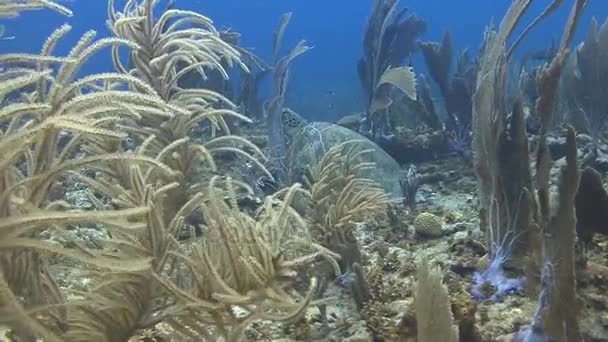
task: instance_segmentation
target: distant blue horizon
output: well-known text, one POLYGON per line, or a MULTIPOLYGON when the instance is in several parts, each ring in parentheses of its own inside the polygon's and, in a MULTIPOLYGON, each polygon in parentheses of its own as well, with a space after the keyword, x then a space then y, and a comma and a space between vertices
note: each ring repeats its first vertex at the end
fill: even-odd
MULTIPOLYGON (((176 7, 196 11, 212 18, 217 28, 232 28, 243 35, 242 45, 267 60, 272 46, 272 35, 281 14, 291 11, 293 16, 285 36, 284 49, 290 48, 302 38, 315 48, 296 60, 291 76, 290 87, 286 104, 307 118, 318 120, 331 121, 342 116, 363 111, 362 93, 356 71, 356 64, 362 50, 362 36, 373 1, 355 1, 339 0, 330 1, 262 0, 176 0, 176 7)), ((58 54, 66 53, 86 30, 96 30, 99 38, 110 34, 105 26, 107 0, 74 0, 64 2, 75 12, 74 17, 66 18, 51 11, 29 12, 23 13, 19 18, 3 20, 7 30, 6 36, 16 36, 13 40, 0 40, 0 53, 15 52, 37 53, 48 36, 54 29, 67 22, 74 28, 67 39, 59 47, 58 54)), ((439 41, 446 30, 452 31, 456 49, 468 48, 477 53, 486 26, 492 22, 498 24, 511 0, 463 0, 459 1, 421 0, 403 1, 399 3, 428 22, 428 30, 421 40, 439 41)), ((572 1, 568 1, 563 7, 534 31, 522 45, 521 50, 541 49, 550 45, 552 39, 559 40, 572 1)), ((591 1, 580 23, 575 42, 580 42, 588 28, 592 16, 602 23, 608 13, 608 1, 591 1)), ((88 74, 95 72, 105 72, 112 69, 110 54, 106 51, 83 67, 83 71, 88 74)), ((424 62, 419 58, 414 58, 416 73, 425 72, 424 62)), ((538 2, 530 12, 536 15, 549 0, 538 2)))

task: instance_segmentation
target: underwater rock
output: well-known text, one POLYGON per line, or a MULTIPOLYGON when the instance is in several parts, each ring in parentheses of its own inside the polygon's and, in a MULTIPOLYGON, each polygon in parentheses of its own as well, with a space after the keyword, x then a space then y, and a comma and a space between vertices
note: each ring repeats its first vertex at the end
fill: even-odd
POLYGON ((365 115, 361 114, 352 114, 344 116, 337 120, 336 124, 343 127, 350 129, 354 131, 358 131, 361 125, 361 122, 365 115))
POLYGON ((446 155, 450 153, 449 141, 447 132, 443 131, 432 131, 421 133, 406 129, 404 130, 398 130, 397 134, 391 139, 384 139, 378 143, 390 155, 398 162, 402 164, 407 163, 428 161, 435 160, 440 155, 446 155))
POLYGON ((386 192, 397 198, 402 197, 400 181, 402 175, 400 165, 381 148, 373 142, 361 135, 349 129, 334 124, 323 122, 311 122, 295 132, 288 132, 291 141, 286 162, 290 171, 290 180, 299 181, 307 168, 322 159, 323 155, 333 146, 351 140, 355 140, 359 151, 370 150, 370 153, 365 153, 358 156, 356 161, 363 162, 375 162, 375 169, 361 171, 361 176, 374 180, 381 184, 386 192))

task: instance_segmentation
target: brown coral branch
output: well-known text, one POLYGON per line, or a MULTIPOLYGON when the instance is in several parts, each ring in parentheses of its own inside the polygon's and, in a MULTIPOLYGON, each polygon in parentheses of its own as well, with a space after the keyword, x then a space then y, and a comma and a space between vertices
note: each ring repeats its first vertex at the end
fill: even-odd
POLYGON ((577 0, 572 8, 563 34, 558 52, 549 65, 544 67, 538 74, 537 79, 539 97, 535 105, 536 109, 541 121, 542 127, 542 132, 545 134, 550 124, 557 93, 557 86, 562 73, 563 68, 569 52, 568 47, 570 44, 575 30, 581 15, 587 3, 587 0, 577 0))

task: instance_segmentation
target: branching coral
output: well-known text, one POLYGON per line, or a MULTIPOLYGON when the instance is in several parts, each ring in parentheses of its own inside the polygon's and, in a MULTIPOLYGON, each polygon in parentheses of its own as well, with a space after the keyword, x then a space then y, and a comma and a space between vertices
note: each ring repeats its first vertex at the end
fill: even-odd
MULTIPOLYGON (((114 49, 114 61, 120 77, 134 80, 128 87, 142 98, 153 98, 161 105, 157 108, 145 108, 142 114, 120 123, 120 128, 128 132, 136 142, 130 154, 133 160, 154 161, 154 163, 135 165, 118 160, 111 168, 102 168, 106 175, 96 178, 80 177, 92 188, 112 199, 113 205, 118 208, 147 207, 151 209, 143 220, 134 221, 131 227, 107 226, 113 238, 105 244, 113 247, 115 259, 143 258, 150 260, 151 268, 121 273, 112 269, 101 269, 91 275, 100 283, 85 296, 83 303, 76 303, 68 322, 67 340, 88 340, 93 336, 100 341, 127 340, 138 329, 150 327, 173 315, 166 308, 170 306, 174 312, 182 306, 172 307, 176 300, 163 284, 161 279, 175 277, 175 254, 178 247, 176 240, 182 233, 186 219, 198 208, 206 194, 198 191, 203 180, 197 174, 202 169, 217 170, 212 153, 233 152, 245 156, 259 164, 258 160, 238 147, 245 146, 261 157, 260 152, 247 141, 237 136, 216 137, 215 130, 228 131, 224 116, 242 117, 223 105, 234 106, 220 95, 205 89, 181 89, 178 82, 188 71, 198 69, 204 77, 205 67, 223 71, 220 61, 224 52, 232 53, 235 62, 240 63, 237 52, 219 39, 211 21, 193 12, 167 9, 157 21, 152 16, 155 0, 142 3, 128 2, 124 13, 114 13, 113 2, 109 2, 110 20, 114 33, 128 40, 132 49, 131 56, 135 69, 127 72, 118 58, 118 50, 114 49), (202 122, 207 122, 212 131, 213 138, 202 144, 195 144, 188 139, 192 129, 202 122), (189 28, 189 23, 203 26, 203 28, 189 28)), ((111 148, 105 141, 98 141, 87 149, 92 153, 111 148)), ((130 114, 143 108, 138 105, 121 108, 130 114)))
POLYGON ((547 229, 551 238, 547 241, 546 253, 547 263, 553 266, 553 285, 554 291, 551 291, 544 327, 546 332, 558 341, 581 341, 582 337, 578 322, 578 307, 576 289, 575 259, 576 221, 574 203, 580 177, 577 160, 577 149, 574 130, 569 126, 567 133, 567 147, 566 166, 562 168, 559 186, 559 199, 556 214, 552 217, 547 229))
POLYGON ((178 187, 168 194, 173 197, 166 206, 169 218, 200 189, 201 171, 216 171, 216 166, 211 155, 222 153, 234 153, 265 171, 262 162, 265 158, 257 147, 241 137, 231 134, 227 119, 250 120, 234 111, 236 106, 223 96, 207 89, 184 89, 179 86, 180 79, 189 73, 195 71, 206 80, 206 70, 214 70, 227 79, 228 74, 223 65, 238 65, 247 70, 241 60, 239 51, 221 39, 220 33, 215 29, 211 20, 195 12, 172 9, 162 12, 156 20, 153 13, 157 0, 129 1, 121 13, 114 10, 114 1, 109 1, 109 26, 114 34, 131 42, 137 46, 129 52, 133 69, 129 70, 120 59, 118 48, 113 51, 114 62, 118 71, 137 77, 150 87, 168 104, 179 108, 178 115, 163 116, 145 115, 124 127, 139 145, 152 135, 157 138, 148 142, 147 152, 183 175, 178 187), (199 144, 191 141, 192 130, 203 126, 208 132, 208 139, 200 138, 205 142, 199 144))
MULTIPOLYGON (((520 244, 526 238, 529 215, 535 215, 534 197, 525 194, 532 190, 529 164, 520 162, 528 159, 527 141, 521 104, 516 103, 508 126, 508 112, 506 108, 506 68, 511 49, 507 50, 506 42, 529 7, 531 0, 514 2, 501 23, 498 32, 489 31, 486 36, 483 57, 481 58, 476 90, 473 99, 473 119, 475 159, 475 166, 478 176, 482 209, 482 224, 498 229, 498 234, 492 234, 499 241, 503 241, 506 234, 515 227, 521 231, 512 231, 511 238, 518 239, 520 244), (499 213, 492 223, 490 217, 492 212, 499 213), (496 204, 499 211, 489 207, 496 204), (532 201, 528 205, 522 201, 532 201)), ((537 111, 542 125, 541 133, 545 136, 551 117, 557 84, 567 51, 567 47, 572 38, 572 32, 577 22, 581 2, 577 1, 575 9, 567 24, 559 51, 554 60, 539 73, 540 96, 536 104, 537 111)), ((547 150, 543 149, 541 142, 537 162, 540 197, 545 196, 548 189, 546 174, 547 150)), ((537 17, 543 19, 554 6, 554 3, 537 17)), ((545 215, 546 209, 541 207, 541 217, 545 215)), ((500 244, 492 243, 496 248, 500 244)), ((521 34, 526 35, 528 29, 521 34)))
POLYGON ((403 205, 408 208, 412 213, 416 211, 416 196, 418 192, 420 185, 421 179, 414 164, 411 164, 405 176, 400 182, 401 187, 403 195, 403 205))
POLYGON ((272 170, 278 181, 282 185, 286 184, 288 180, 288 171, 286 163, 288 144, 286 140, 286 128, 284 124, 284 112, 288 110, 284 105, 289 80, 291 64, 297 57, 305 53, 312 48, 303 39, 284 56, 279 58, 280 49, 284 33, 291 17, 291 13, 287 13, 282 16, 278 27, 274 34, 273 49, 273 54, 275 58, 272 74, 273 81, 271 98, 265 104, 266 128, 269 139, 270 151, 269 155, 272 170))
POLYGON ((309 171, 307 179, 310 189, 310 198, 308 218, 311 222, 311 231, 314 239, 324 246, 341 255, 341 268, 343 272, 350 271, 353 263, 361 261, 359 249, 354 233, 358 224, 370 220, 377 219, 386 213, 389 200, 382 187, 372 180, 361 176, 361 172, 374 167, 373 163, 359 162, 360 155, 371 152, 367 150, 359 150, 357 141, 348 141, 331 148, 315 166, 309 171))
POLYGON ((150 211, 147 205, 136 205, 120 210, 92 212, 72 212, 64 211, 68 204, 51 196, 51 187, 61 181, 61 177, 69 173, 77 173, 82 168, 97 168, 103 171, 107 165, 120 161, 128 160, 132 163, 155 167, 161 164, 150 158, 139 158, 129 155, 98 150, 90 154, 92 143, 102 140, 107 147, 127 135, 115 129, 116 124, 128 117, 139 116, 142 111, 168 111, 172 108, 153 95, 127 91, 116 91, 111 88, 97 87, 99 83, 113 82, 117 84, 142 86, 142 82, 126 75, 110 74, 93 75, 75 79, 81 65, 93 54, 106 46, 127 43, 119 39, 104 39, 94 42, 95 32, 87 32, 66 57, 52 57, 53 50, 59 39, 70 30, 68 26, 63 26, 50 36, 39 55, 15 54, 3 54, 0 59, 9 68, 2 76, 1 94, 8 94, 27 85, 33 86, 34 92, 23 96, 22 100, 5 105, 0 111, 0 117, 6 124, 0 132, 0 149, 3 157, 0 161, 2 180, 0 187, 0 215, 4 218, 0 226, 2 279, 7 282, 3 286, 2 309, 10 308, 14 312, 5 316, 17 326, 29 328, 19 332, 28 336, 32 334, 51 340, 59 340, 58 336, 66 319, 66 310, 57 308, 63 301, 53 280, 48 274, 41 253, 64 255, 79 262, 118 272, 135 272, 149 267, 149 258, 133 258, 131 265, 122 265, 113 258, 98 252, 66 249, 38 241, 37 234, 44 229, 57 229, 70 224, 102 224, 108 227, 130 228, 133 224, 126 219, 136 220, 145 216, 150 211), (11 298, 8 287, 24 295, 26 307, 33 307, 26 315, 11 298), (41 322, 54 330, 42 330, 39 324, 30 318, 34 316, 45 317, 41 322), (35 308, 35 304, 48 304, 47 307, 35 308), (81 158, 74 158, 75 153, 83 153, 81 158), (51 68, 51 63, 59 63, 58 67, 51 68))
POLYGON ((542 275, 542 287, 539 296, 539 301, 530 325, 523 326, 514 337, 512 341, 515 342, 522 342, 545 341, 550 339, 544 333, 542 326, 543 319, 545 316, 545 311, 549 304, 549 299, 552 292, 553 282, 553 271, 550 264, 546 263, 543 268, 542 275))
POLYGON ((593 19, 585 40, 577 46, 575 51, 565 67, 564 74, 561 84, 561 93, 566 103, 566 107, 569 111, 570 120, 578 124, 579 128, 589 133, 593 140, 593 148, 590 162, 594 162, 598 154, 598 144, 604 140, 604 134, 608 120, 608 99, 604 86, 608 80, 608 70, 604 62, 608 56, 608 41, 605 37, 608 33, 608 21, 600 25, 593 19))
POLYGON ((232 181, 226 182, 228 200, 217 188, 215 179, 209 186, 210 199, 202 204, 202 210, 208 225, 205 239, 192 245, 192 255, 177 254, 192 276, 191 281, 179 287, 163 279, 163 284, 176 295, 181 306, 177 306, 172 318, 166 321, 184 334, 188 331, 194 336, 198 335, 214 340, 221 337, 229 341, 238 341, 244 329, 254 320, 265 319, 277 322, 292 321, 299 317, 311 301, 316 287, 316 280, 312 278, 308 293, 297 302, 289 293, 291 284, 296 280, 297 270, 320 259, 327 260, 337 272, 336 255, 313 242, 308 234, 307 224, 290 206, 294 197, 300 190, 297 184, 274 197, 268 197, 254 217, 241 211, 236 202, 232 181))
POLYGON ((61 5, 55 1, 47 0, 0 0, 0 17, 6 18, 7 17, 14 17, 18 16, 20 12, 28 10, 37 10, 47 8, 54 10, 62 14, 70 16, 72 15, 72 12, 67 8, 61 5))
MULTIPOLYGON (((39 55, 0 54, 0 63, 7 67, 0 76, 0 96, 5 104, 0 112, 0 323, 9 325, 24 339, 41 338, 48 341, 120 341, 129 339, 136 331, 164 321, 185 338, 238 341, 246 327, 257 318, 287 323, 300 317, 317 292, 314 277, 303 296, 294 291, 294 282, 302 281, 314 262, 328 262, 334 273, 347 271, 359 258, 354 231, 360 223, 385 213, 388 200, 381 186, 360 175, 374 165, 359 162, 360 145, 350 141, 333 147, 309 173, 307 221, 290 206, 297 195, 304 192, 296 185, 267 198, 254 216, 238 209, 238 183, 213 176, 220 167, 213 156, 226 151, 244 157, 264 170, 262 153, 245 139, 231 134, 226 118, 245 120, 226 97, 206 89, 184 89, 181 78, 194 71, 205 79, 210 71, 228 79, 227 67, 236 65, 247 71, 240 50, 228 44, 209 19, 194 12, 169 9, 154 17, 155 0, 131 0, 120 14, 109 1, 110 28, 117 37, 94 41, 95 32, 87 32, 65 57, 54 57, 54 47, 70 28, 65 25, 52 34, 39 55), (85 264, 95 285, 73 302, 65 303, 41 254, 60 254, 75 259, 77 268, 85 264), (69 224, 101 224, 110 237, 99 250, 61 248, 38 240, 40 231, 59 229, 69 224), (86 212, 72 210, 64 201, 53 196, 51 189, 68 175, 86 184, 96 195, 97 210, 86 212), (117 72, 78 77, 80 66, 100 49, 111 46, 117 72), (204 237, 182 245, 177 240, 193 212, 201 212, 204 237), (121 62, 118 45, 130 48, 131 68, 121 62), (190 133, 197 127, 208 133, 195 144, 190 133), (18 99, 10 97, 27 86, 34 90, 18 99), (135 143, 124 150, 125 140, 130 137, 135 143)), ((376 60, 371 108, 383 110, 391 103, 381 87, 389 83, 411 94, 415 86, 410 68, 385 68, 376 60)), ((480 111, 494 105, 504 66, 504 43, 510 34, 499 31, 499 48, 489 48, 489 62, 480 78, 489 89, 479 89, 480 111)), ((303 43, 276 64, 276 93, 269 106, 282 114, 289 61, 308 48, 303 43)), ((397 19, 379 35, 392 37, 391 44, 376 46, 379 52, 396 47, 401 25, 408 25, 395 13, 394 0, 381 17, 397 19)), ((571 222, 570 195, 561 204, 563 223, 558 231, 569 237, 571 222)), ((552 90, 560 63, 543 72, 543 84, 552 90)), ((521 111, 515 111, 512 138, 521 138, 521 111)), ((551 103, 551 92, 547 90, 538 105, 543 114, 551 103)), ((502 129, 489 125, 490 132, 506 137, 502 129)), ((28 4, 54 7, 54 2, 40 1, 28 4)), ((286 24, 282 23, 277 35, 278 43, 286 24)), ((505 21, 514 27, 517 16, 505 21)), ((561 275, 569 272, 566 264, 561 275)))
MULTIPOLYGON (((173 181, 178 173, 158 161, 185 142, 172 143, 155 151, 152 138, 144 140, 136 154, 108 153, 116 151, 120 140, 127 136, 118 127, 125 129, 134 121, 145 118, 156 124, 179 116, 193 120, 192 113, 211 118, 232 113, 220 109, 213 111, 206 102, 195 99, 196 94, 178 94, 179 106, 158 96, 157 90, 138 77, 127 74, 112 73, 88 76, 75 80, 79 67, 92 55, 104 47, 123 44, 135 49, 137 44, 118 38, 108 38, 93 42, 95 32, 87 32, 66 57, 52 57, 56 43, 70 28, 65 25, 50 36, 39 55, 5 54, 0 59, 9 68, 2 76, 2 98, 26 85, 34 86, 33 93, 2 108, 0 116, 4 122, 0 144, 3 157, 0 166, 3 176, 0 190, 2 214, 5 219, 2 226, 2 309, 12 313, 2 316, 25 336, 32 334, 51 340, 59 340, 60 329, 54 328, 54 334, 32 319, 17 304, 10 288, 29 291, 24 297, 32 304, 52 304, 49 308, 31 312, 39 317, 51 314, 51 322, 43 325, 67 326, 66 340, 122 340, 132 335, 136 329, 156 322, 154 301, 161 292, 158 283, 153 282, 151 271, 162 272, 167 261, 168 252, 175 248, 173 237, 182 229, 184 218, 194 207, 187 201, 166 220, 162 215, 167 192, 175 189, 179 184, 173 181), (36 251, 64 254, 84 263, 91 263, 99 267, 97 279, 102 281, 82 302, 75 303, 67 313, 52 306, 63 301, 36 251), (31 239, 42 229, 77 223, 96 223, 104 225, 114 236, 107 244, 118 248, 110 255, 92 251, 66 250, 31 239), (48 210, 65 208, 65 204, 48 197, 50 189, 66 171, 77 176, 102 194, 115 200, 114 205, 121 209, 105 213, 63 213, 48 210), (85 167, 102 171, 95 179, 75 171, 85 167), (131 259, 128 268, 115 261, 131 259), (72 159, 76 153, 84 153, 84 158, 72 159), (50 67, 60 62, 54 73, 50 67)), ((206 156, 210 151, 222 151, 221 140, 215 140, 213 146, 197 147, 206 156)), ((202 91, 210 98, 221 102, 221 97, 202 91)), ((241 151, 229 145, 225 150, 241 151)), ((187 121, 182 126, 188 127, 194 124, 187 121)))
POLYGON ((521 0, 512 3, 497 32, 490 31, 487 35, 473 102, 475 165, 478 176, 481 205, 481 223, 487 225, 493 257, 515 257, 515 245, 523 246, 519 250, 520 255, 527 255, 532 262, 528 269, 528 276, 538 276, 541 260, 559 266, 554 286, 560 288, 560 297, 552 295, 549 312, 552 317, 545 330, 560 341, 581 341, 576 317, 572 309, 575 304, 574 259, 574 233, 575 229, 574 202, 578 180, 578 171, 576 163, 576 147, 573 129, 569 128, 567 134, 568 147, 567 162, 560 184, 560 199, 555 216, 551 216, 549 185, 550 158, 546 140, 557 95, 557 86, 565 64, 575 28, 587 3, 586 0, 575 0, 565 26, 559 48, 554 58, 539 71, 537 77, 539 95, 535 107, 541 127, 536 158, 536 176, 535 189, 532 189, 529 164, 520 162, 528 159, 527 139, 523 125, 523 111, 518 100, 511 116, 511 126, 507 127, 506 96, 506 66, 513 51, 530 29, 561 5, 563 1, 555 0, 526 27, 508 50, 505 44, 533 1, 521 0), (513 148, 520 157, 518 162, 513 163, 513 154, 504 153, 513 148), (502 249, 506 246, 513 246, 505 255, 502 249), (545 239, 545 235, 554 237, 554 239, 545 239))
MULTIPOLYGON (((73 308, 68 318, 68 330, 64 338, 70 341, 89 341, 93 336, 96 341, 125 340, 134 335, 137 330, 153 326, 165 317, 163 309, 172 303, 171 299, 155 279, 153 275, 164 274, 173 274, 175 259, 170 257, 170 253, 177 249, 176 237, 181 233, 185 217, 195 209, 200 196, 195 196, 175 213, 171 220, 166 220, 163 216, 166 193, 179 185, 171 180, 176 178, 174 170, 162 165, 135 165, 125 162, 117 162, 114 166, 116 178, 83 179, 92 188, 112 198, 115 206, 119 208, 128 208, 141 206, 151 208, 143 219, 132 221, 129 226, 105 225, 112 238, 105 242, 106 248, 112 251, 110 255, 119 260, 141 259, 149 261, 150 267, 137 270, 123 271, 112 268, 95 270, 88 273, 95 282, 96 286, 83 296, 83 300, 71 304, 73 308), (126 182, 122 184, 114 180, 126 182)), ((138 149, 135 157, 145 158, 145 145, 138 149)))
POLYGON ((386 111, 392 103, 392 92, 395 87, 412 99, 416 99, 415 78, 413 71, 410 67, 399 67, 403 62, 416 48, 416 40, 418 36, 426 31, 426 23, 414 15, 406 16, 407 9, 398 10, 398 0, 375 0, 373 6, 372 11, 368 22, 363 41, 364 56, 358 62, 358 72, 366 100, 366 118, 369 132, 365 132, 373 138, 379 137, 383 134, 390 134, 387 124, 386 111))
POLYGON ((577 223, 577 236, 581 245, 584 258, 586 254, 587 245, 592 241, 594 234, 598 233, 608 235, 608 228, 603 222, 607 222, 608 194, 603 185, 602 175, 597 171, 591 167, 587 167, 582 170, 579 184, 575 200, 577 223))
MULTIPOLYGON (((469 150, 470 135, 472 108, 472 96, 475 86, 477 69, 478 65, 469 55, 469 51, 465 50, 458 54, 454 62, 454 56, 452 36, 448 30, 440 43, 432 42, 426 42, 420 43, 420 48, 432 78, 437 85, 443 98, 447 116, 445 126, 450 133, 453 144, 461 143, 460 149, 469 150), (456 69, 451 71, 453 63, 456 69)), ((428 110, 433 111, 434 107, 429 99, 430 105, 426 106, 428 110)), ((432 117, 437 117, 439 113, 431 113, 432 117)), ((428 99, 431 95, 425 95, 428 99)))
MULTIPOLYGON (((227 75, 220 61, 241 64, 237 51, 220 40, 209 19, 195 13, 170 9, 162 13, 158 20, 154 20, 152 14, 156 1, 128 2, 123 13, 116 13, 110 1, 110 23, 115 34, 129 40, 134 69, 127 71, 118 58, 118 50, 114 49, 114 61, 119 71, 139 82, 128 88, 159 99, 164 108, 152 109, 120 125, 136 139, 132 159, 154 160, 156 164, 131 165, 119 161, 106 171, 106 176, 95 179, 82 177, 92 188, 110 197, 117 208, 144 207, 151 208, 144 220, 133 221, 131 228, 112 226, 106 227, 113 237, 106 244, 113 247, 115 259, 145 258, 150 260, 151 268, 126 272, 102 269, 93 276, 100 282, 80 303, 75 303, 68 324, 66 339, 110 341, 127 339, 138 329, 150 327, 162 320, 172 325, 177 333, 207 338, 221 336, 231 341, 239 339, 243 329, 254 319, 266 318, 279 320, 297 315, 310 302, 310 294, 300 305, 289 302, 286 279, 294 275, 289 269, 305 264, 321 256, 334 260, 332 254, 306 240, 301 241, 284 230, 293 222, 294 214, 287 204, 275 208, 275 198, 269 198, 256 221, 238 210, 233 182, 228 182, 229 203, 225 203, 215 178, 208 188, 201 186, 206 175, 198 176, 200 170, 216 171, 213 153, 232 152, 246 157, 259 165, 260 152, 243 138, 231 135, 217 136, 216 131, 229 132, 225 117, 244 118, 232 110, 234 106, 221 95, 205 89, 181 89, 178 80, 190 70, 198 70, 204 78, 207 67, 227 75), (181 234, 186 218, 199 208, 208 227, 203 241, 195 243, 192 253, 179 253, 176 238, 181 234), (192 129, 203 122, 210 128, 211 140, 196 145, 189 138, 192 129), (285 260, 292 253, 281 248, 290 244, 297 250, 312 248, 315 252, 285 260), (251 310, 246 318, 234 316, 233 306, 251 310), (182 282, 184 274, 190 274, 193 280, 189 285, 182 282), (177 261, 185 261, 188 267, 177 268, 177 261), (224 244, 217 244, 220 236, 227 237, 224 244), (287 310, 287 317, 272 315, 278 313, 287 310), (233 267, 222 267, 229 261, 234 261, 233 267), (243 150, 240 146, 248 148, 256 157, 243 150), (259 301, 267 295, 268 305, 259 301)), ((99 141, 89 151, 103 150, 109 146, 99 141)), ((294 190, 287 191, 285 202, 291 202, 294 190)), ((130 112, 137 108, 125 107, 130 112)))

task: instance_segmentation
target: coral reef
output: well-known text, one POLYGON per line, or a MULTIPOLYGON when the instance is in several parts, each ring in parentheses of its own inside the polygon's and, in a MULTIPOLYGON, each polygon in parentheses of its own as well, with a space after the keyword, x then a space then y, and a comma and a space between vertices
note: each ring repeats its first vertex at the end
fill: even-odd
MULTIPOLYGON (((601 173, 587 165, 600 166, 599 152, 593 164, 583 152, 602 151, 604 126, 590 137, 556 125, 563 119, 564 101, 589 111, 602 102, 566 94, 568 87, 589 81, 607 30, 594 22, 584 43, 568 54, 586 0, 574 0, 561 40, 541 56, 546 63, 530 72, 513 63, 515 51, 531 30, 565 3, 555 0, 520 30, 520 24, 534 0, 514 0, 497 29, 488 28, 478 62, 463 52, 454 61, 451 37, 447 32, 441 44, 415 41, 427 29, 424 21, 398 8, 396 0, 376 0, 367 26, 359 71, 367 102, 366 114, 343 120, 340 126, 324 122, 308 122, 287 106, 286 95, 292 61, 311 48, 303 40, 282 56, 281 47, 292 13, 283 14, 274 35, 271 66, 240 46, 240 33, 217 29, 211 19, 192 11, 177 9, 173 1, 131 0, 118 10, 113 0, 108 3, 109 37, 97 39, 95 31, 86 32, 64 56, 56 48, 71 29, 67 24, 52 32, 38 54, 0 53, 0 283, 0 339, 12 341, 396 341, 600 341, 608 339, 608 266, 608 239, 603 218, 608 199, 601 173), (434 102, 431 87, 403 63, 419 48, 445 103, 434 102), (107 48, 111 51, 113 72, 82 76, 82 65, 107 48), (263 106, 258 93, 264 75, 272 76, 271 96, 263 106), (582 248, 585 263, 577 263, 577 241, 582 248)), ((21 11, 50 9, 68 16, 73 13, 55 1, 0 1, 0 17, 13 18, 21 11)))

